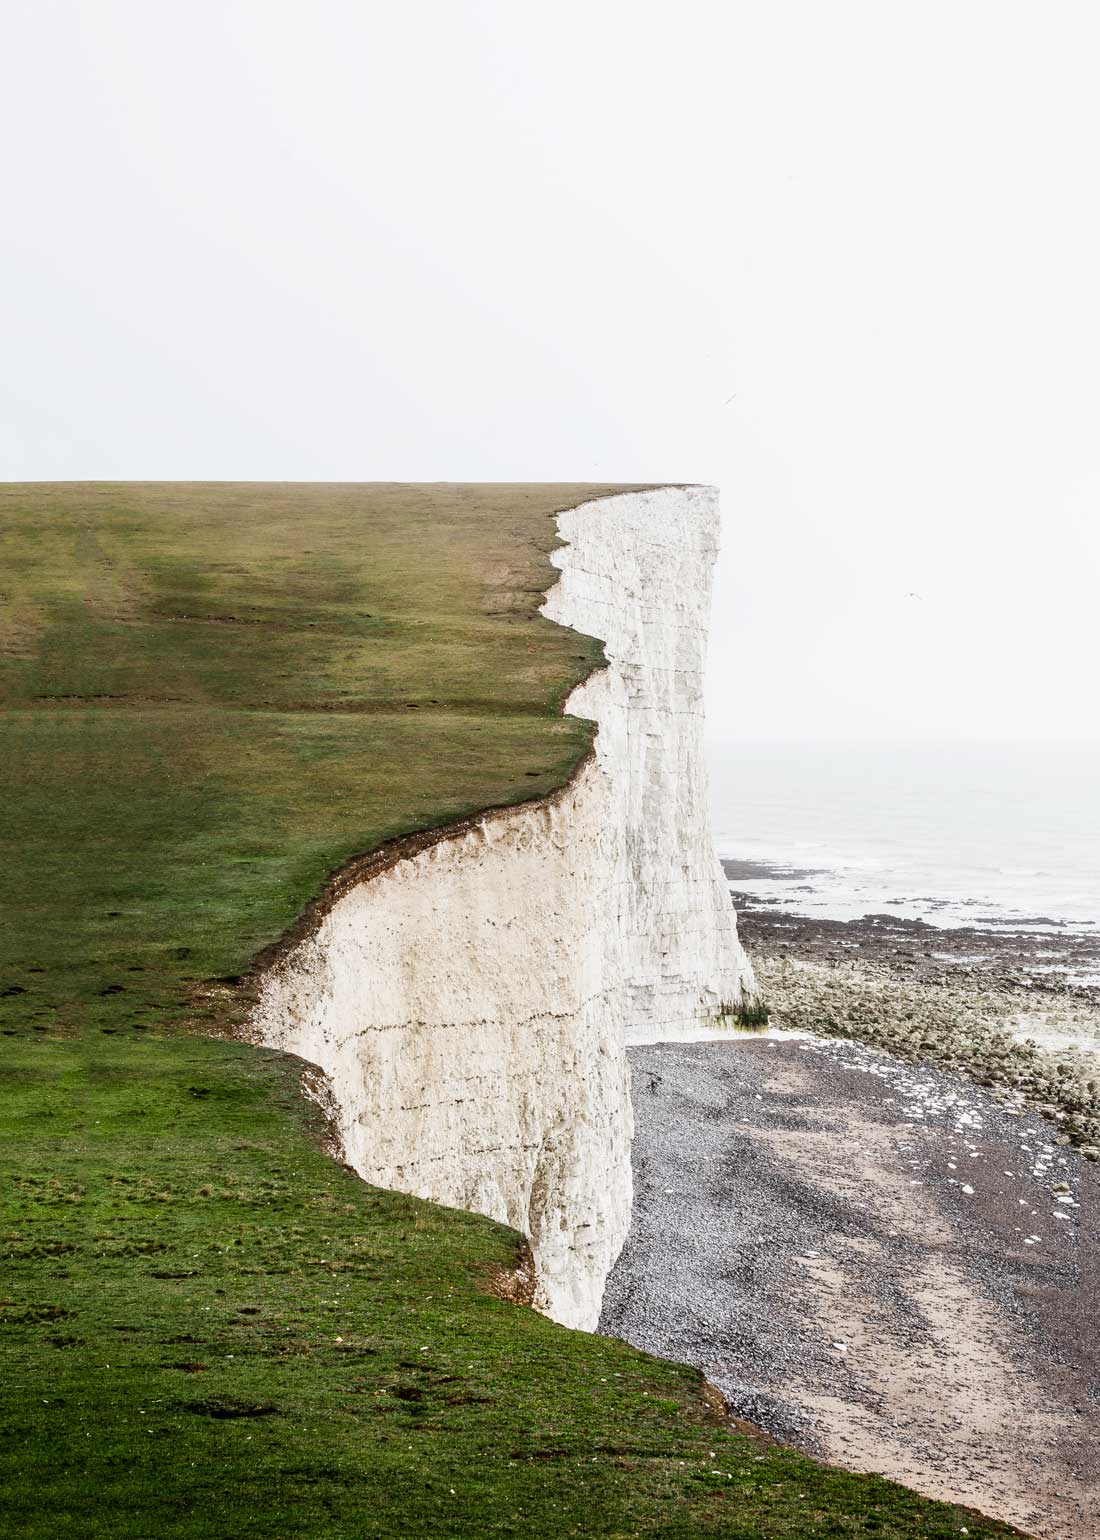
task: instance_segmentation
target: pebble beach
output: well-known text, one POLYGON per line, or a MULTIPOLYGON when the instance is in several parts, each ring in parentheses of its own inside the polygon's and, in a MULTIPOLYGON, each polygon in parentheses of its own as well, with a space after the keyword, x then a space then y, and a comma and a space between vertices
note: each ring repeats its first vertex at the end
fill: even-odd
POLYGON ((632 1048, 635 1206, 631 1235, 607 1286, 601 1328, 658 1355, 695 1363, 725 1395, 732 1414, 840 1466, 883 1474, 930 1495, 968 1504, 1041 1540, 1093 1540, 1100 1531, 1100 1339, 1093 1309, 1100 1281, 1100 1105, 1100 990, 1068 979, 1092 966, 1091 939, 1073 938, 1074 969, 1049 968, 1049 941, 973 929, 964 934, 873 916, 848 923, 778 914, 739 900, 740 927, 772 1015, 767 1032, 726 1040, 632 1048))

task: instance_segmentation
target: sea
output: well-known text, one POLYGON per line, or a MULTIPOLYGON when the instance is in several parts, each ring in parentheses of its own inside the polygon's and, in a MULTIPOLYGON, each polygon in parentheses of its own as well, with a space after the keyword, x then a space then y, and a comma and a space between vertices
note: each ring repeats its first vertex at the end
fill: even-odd
POLYGON ((721 857, 736 864, 735 888, 791 913, 845 921, 875 914, 922 920, 939 927, 1100 936, 1100 744, 766 744, 715 742, 708 745, 712 823, 721 857))

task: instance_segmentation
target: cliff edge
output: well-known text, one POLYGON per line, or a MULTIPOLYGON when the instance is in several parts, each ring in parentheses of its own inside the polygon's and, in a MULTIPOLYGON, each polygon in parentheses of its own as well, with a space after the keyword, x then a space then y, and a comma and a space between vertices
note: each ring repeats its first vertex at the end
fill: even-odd
POLYGON ((671 487, 607 497, 560 514, 559 531, 567 543, 552 558, 561 575, 542 607, 549 619, 604 641, 607 663, 571 693, 565 711, 598 723, 594 750, 566 787, 547 797, 469 821, 375 872, 335 900, 314 931, 279 957, 263 977, 253 1025, 264 1041, 319 1065, 330 1079, 346 1159, 366 1181, 500 1219, 530 1237, 537 1273, 536 1303, 562 1324, 594 1329, 608 1272, 623 1244, 630 1217, 632 1119, 625 1046, 632 1041, 690 1037, 715 1028, 755 990, 708 829, 702 744, 702 673, 719 518, 713 489, 671 487))

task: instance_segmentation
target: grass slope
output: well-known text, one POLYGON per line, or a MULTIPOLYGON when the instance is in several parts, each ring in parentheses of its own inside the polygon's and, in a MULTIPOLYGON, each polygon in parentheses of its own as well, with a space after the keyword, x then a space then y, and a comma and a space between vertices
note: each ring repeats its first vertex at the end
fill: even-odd
POLYGON ((240 992, 198 985, 235 977, 292 922, 334 868, 385 839, 549 790, 563 781, 590 744, 588 725, 559 716, 562 697, 600 659, 600 646, 541 620, 536 607, 553 578, 554 511, 608 489, 579 486, 68 485, 0 487, 0 678, 3 847, 0 851, 3 1209, 0 1219, 0 1503, 6 1536, 232 1540, 236 1537, 511 1536, 939 1537, 1009 1533, 875 1479, 847 1476, 727 1431, 695 1374, 606 1340, 568 1332, 486 1290, 487 1272, 514 1264, 516 1235, 484 1220, 367 1187, 322 1152, 320 1115, 300 1094, 300 1063, 231 1039, 240 992))

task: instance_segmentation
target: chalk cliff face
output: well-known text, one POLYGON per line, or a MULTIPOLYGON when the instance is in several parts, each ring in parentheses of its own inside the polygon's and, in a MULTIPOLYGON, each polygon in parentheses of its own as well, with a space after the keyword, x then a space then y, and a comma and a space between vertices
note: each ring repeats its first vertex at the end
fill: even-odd
POLYGON ((559 516, 565 546, 553 558, 562 575, 543 608, 552 619, 605 640, 609 665, 572 693, 566 709, 599 722, 596 751, 567 788, 545 800, 487 816, 365 880, 336 902, 313 935, 280 959, 263 979, 254 1025, 264 1040, 318 1064, 330 1078, 347 1160, 366 1180, 503 1220, 530 1237, 537 1270, 536 1302, 564 1324, 594 1329, 606 1277, 625 1239, 631 1207, 630 1143, 632 1128, 625 1043, 713 1030, 723 1006, 737 1006, 754 987, 707 827, 700 680, 719 514, 712 490, 668 488, 593 502, 559 516))
POLYGON ((628 1043, 690 1036, 715 1025, 718 1010, 755 991, 750 965, 737 940, 735 917, 709 828, 706 772, 703 754, 703 675, 710 606, 711 575, 718 548, 719 520, 717 493, 711 488, 674 488, 607 499, 559 515, 559 531, 570 544, 552 557, 562 576, 542 608, 548 617, 603 640, 610 666, 572 692, 566 710, 598 721, 597 760, 616 788, 618 928, 627 958, 625 1028, 628 1043))

